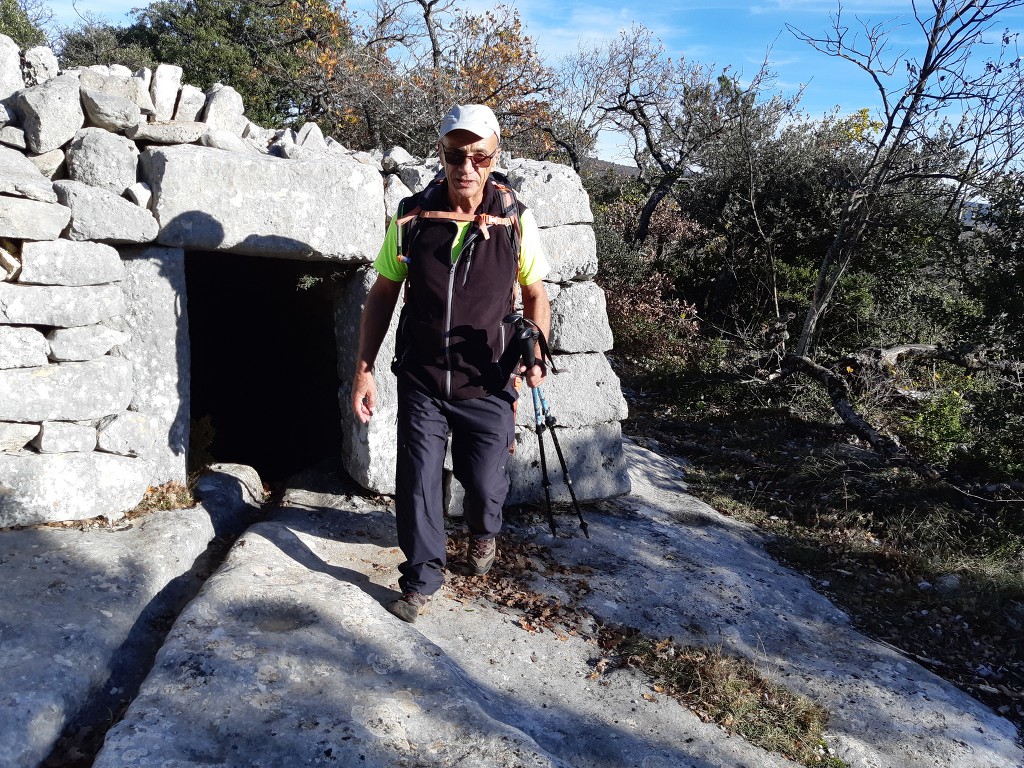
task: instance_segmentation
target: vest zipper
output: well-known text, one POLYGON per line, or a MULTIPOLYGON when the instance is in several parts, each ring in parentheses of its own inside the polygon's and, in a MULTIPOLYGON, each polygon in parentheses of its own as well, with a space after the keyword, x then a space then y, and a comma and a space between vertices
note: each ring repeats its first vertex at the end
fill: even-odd
POLYGON ((450 354, 450 338, 453 309, 455 284, 457 276, 457 269, 465 254, 466 266, 461 286, 466 286, 470 269, 472 265, 472 260, 477 230, 472 228, 467 236, 459 255, 452 264, 449 271, 449 276, 446 307, 444 346, 445 352, 445 387, 446 399, 452 399, 452 366, 450 354))
MULTIPOLYGON (((450 400, 452 396, 452 364, 450 351, 451 335, 451 327, 453 311, 454 293, 458 264, 461 259, 461 250, 459 254, 452 262, 449 269, 444 330, 442 342, 444 350, 445 368, 445 382, 444 391, 446 400, 450 400)), ((458 236, 458 230, 456 226, 454 238, 458 236)))

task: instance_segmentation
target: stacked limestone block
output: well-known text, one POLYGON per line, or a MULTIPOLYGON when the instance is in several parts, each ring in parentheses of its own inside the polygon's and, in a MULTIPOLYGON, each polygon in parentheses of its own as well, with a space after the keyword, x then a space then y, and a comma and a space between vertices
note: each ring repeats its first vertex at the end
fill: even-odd
POLYGON ((22 56, 10 39, 0 35, 0 256, 0 430, 0 526, 83 518, 126 510, 138 503, 150 482, 153 464, 143 457, 156 437, 153 421, 145 414, 129 410, 134 395, 132 364, 110 354, 116 346, 129 344, 131 337, 104 324, 125 313, 126 304, 121 285, 126 271, 117 251, 109 245, 61 236, 70 232, 74 211, 50 180, 65 168, 65 157, 86 122, 76 80, 58 76, 55 58, 45 49, 31 49, 22 56))
MULTIPOLYGON (((551 269, 545 280, 553 311, 550 342, 560 374, 550 376, 543 388, 557 422, 558 435, 578 499, 600 499, 628 493, 630 486, 622 449, 620 421, 628 415, 617 376, 612 371, 604 354, 613 347, 603 292, 592 280, 597 272, 596 244, 589 201, 578 176, 564 165, 512 159, 499 168, 524 203, 534 212, 551 269)), ((396 437, 396 382, 387 365, 394 355, 394 332, 400 305, 377 361, 378 410, 368 426, 357 425, 350 413, 350 379, 354 364, 356 320, 375 273, 366 269, 351 283, 338 306, 337 323, 339 338, 351 337, 340 345, 351 353, 339 356, 340 402, 343 415, 346 468, 355 479, 367 488, 384 493, 394 492, 394 448, 396 437)), ((543 500, 539 448, 534 428, 534 414, 531 396, 526 389, 517 412, 516 448, 509 464, 511 486, 507 502, 511 504, 543 500)), ((424 188, 438 173, 437 158, 417 159, 397 147, 383 157, 387 214, 393 216, 401 199, 424 188)), ((545 444, 554 500, 570 500, 549 434, 545 444)), ((456 482, 451 489, 452 511, 457 513, 461 491, 456 482)))
POLYGON ((57 239, 33 241, 25 238, 7 257, 18 266, 0 286, 0 403, 0 526, 92 517, 104 511, 120 512, 137 504, 148 487, 153 468, 146 458, 157 438, 155 423, 148 415, 128 410, 134 396, 132 363, 109 354, 114 347, 130 341, 127 335, 103 323, 126 312, 121 284, 126 272, 117 251, 108 245, 57 239))
MULTIPOLYGON (((299 129, 264 129, 247 119, 241 97, 233 88, 218 83, 204 91, 181 82, 181 68, 165 64, 135 73, 114 65, 62 71, 46 48, 24 51, 0 34, 0 420, 0 526, 116 514, 135 505, 146 486, 185 478, 189 415, 189 359, 184 268, 185 255, 217 251, 278 258, 330 261, 354 267, 338 309, 337 335, 346 446, 342 462, 367 489, 392 491, 394 474, 393 380, 382 377, 383 409, 368 432, 350 419, 347 394, 362 302, 374 274, 366 268, 383 240, 386 217, 400 198, 430 181, 438 166, 396 150, 384 156, 348 151, 310 122, 299 129), (122 269, 111 274, 114 252, 122 269), (51 272, 40 278, 42 258, 51 272)), ((601 294, 590 281, 597 269, 587 198, 574 174, 559 166, 518 161, 504 168, 525 201, 535 209, 553 268, 547 284, 557 309, 552 341, 568 372, 548 385, 578 488, 587 499, 627 492, 618 427, 626 408, 603 355, 610 342, 601 294), (593 404, 589 411, 570 408, 579 401, 593 404)), ((531 434, 520 434, 511 500, 540 498, 540 485, 532 486, 531 434)))
POLYGON ((204 92, 181 82, 181 68, 167 65, 134 73, 117 66, 60 71, 51 51, 43 47, 22 52, 8 37, 0 35, 0 341, 0 527, 117 514, 136 505, 149 485, 187 479, 189 353, 184 272, 184 250, 218 250, 266 256, 365 262, 383 235, 383 199, 379 162, 346 150, 310 123, 299 131, 262 129, 245 118, 241 97, 232 88, 217 84, 204 92))
MULTIPOLYGON (((168 399, 160 392, 152 410, 140 408, 145 390, 128 354, 135 345, 128 327, 138 307, 125 292, 133 271, 112 244, 149 242, 157 235, 156 221, 150 212, 122 195, 137 182, 138 147, 125 137, 110 132, 95 104, 110 104, 102 89, 112 82, 139 99, 147 92, 130 73, 59 73, 55 57, 44 47, 20 53, 10 39, 0 35, 0 300, 0 506, 0 526, 117 515, 138 503, 151 483, 184 478, 184 449, 179 445, 174 459, 166 457, 167 424, 160 423, 159 404, 168 399)), ((141 107, 124 108, 127 99, 110 97, 138 122, 141 107)))
MULTIPOLYGON (((246 119, 241 96, 231 87, 217 83, 204 92, 181 81, 182 68, 166 64, 134 74, 120 66, 97 66, 60 72, 55 67, 28 77, 31 50, 20 55, 15 43, 0 34, 0 144, 21 150, 53 184, 60 203, 73 209, 66 237, 115 243, 152 243, 191 250, 222 251, 273 257, 361 262, 383 236, 380 164, 364 153, 350 152, 309 122, 298 131, 265 129, 246 119)), ((0 215, 15 220, 35 206, 6 204, 0 215)), ((53 222, 58 232, 68 223, 53 222)))

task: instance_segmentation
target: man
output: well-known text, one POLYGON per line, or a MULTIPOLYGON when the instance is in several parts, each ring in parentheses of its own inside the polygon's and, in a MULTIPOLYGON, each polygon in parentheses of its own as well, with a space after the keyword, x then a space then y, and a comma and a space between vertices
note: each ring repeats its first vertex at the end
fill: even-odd
POLYGON ((499 157, 500 127, 492 111, 484 105, 455 106, 440 124, 438 148, 445 179, 403 202, 374 264, 379 275, 365 302, 351 400, 357 419, 367 424, 376 408, 375 361, 404 281, 405 299, 396 340, 396 358, 392 368, 398 377, 398 444, 396 474, 396 508, 398 540, 406 559, 399 567, 402 597, 386 606, 397 617, 412 623, 426 609, 431 595, 442 586, 445 561, 442 477, 447 435, 451 432, 454 475, 465 489, 464 516, 470 535, 467 556, 472 574, 487 574, 496 556, 496 537, 502 526, 502 506, 509 486, 506 464, 514 439, 515 373, 521 373, 530 387, 543 383, 544 366, 522 367, 513 331, 503 320, 513 309, 514 287, 520 285, 524 313, 547 336, 551 312, 542 279, 548 269, 533 214, 489 177, 499 157))

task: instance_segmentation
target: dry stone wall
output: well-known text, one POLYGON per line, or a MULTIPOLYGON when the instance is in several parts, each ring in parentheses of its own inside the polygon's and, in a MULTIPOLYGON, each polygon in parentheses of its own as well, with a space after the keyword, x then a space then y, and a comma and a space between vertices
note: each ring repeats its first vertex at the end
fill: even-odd
MULTIPOLYGON (((269 130, 247 120, 239 93, 220 83, 204 91, 181 82, 181 68, 165 64, 135 73, 117 66, 60 71, 49 49, 22 50, 0 34, 0 527, 119 514, 135 505, 150 485, 186 480, 190 367, 184 254, 223 251, 255 256, 332 262, 350 267, 337 295, 336 326, 345 444, 342 462, 366 488, 390 493, 394 480, 394 383, 382 375, 383 406, 369 429, 353 423, 347 395, 360 311, 374 274, 367 266, 383 239, 387 216, 404 196, 430 182, 437 170, 436 159, 416 159, 397 148, 383 156, 349 151, 310 123, 297 130, 269 130)), ((548 398, 556 406, 577 492, 585 499, 628 492, 618 424, 626 413, 618 382, 603 356, 612 344, 601 290, 591 281, 598 267, 589 204, 578 178, 563 166, 514 159, 502 169, 536 215, 553 270, 546 281, 553 308, 552 344, 566 373, 551 379, 548 398)), ((520 408, 519 445, 513 460, 511 502, 539 498, 529 407, 520 408)))

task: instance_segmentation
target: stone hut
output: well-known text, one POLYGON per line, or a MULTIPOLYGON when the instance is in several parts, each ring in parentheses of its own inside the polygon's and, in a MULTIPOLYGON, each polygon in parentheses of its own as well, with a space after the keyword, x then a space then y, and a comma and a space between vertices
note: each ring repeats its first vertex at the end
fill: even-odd
MULTIPOLYGON (((0 34, 0 527, 118 515, 136 505, 149 487, 186 479, 190 443, 212 444, 215 458, 260 466, 259 449, 300 462, 336 455, 353 478, 370 491, 391 493, 394 485, 395 397, 393 376, 379 375, 380 411, 368 427, 357 424, 349 412, 348 391, 361 305, 376 273, 366 265, 373 259, 398 200, 425 185, 437 171, 436 159, 416 159, 398 147, 381 156, 349 151, 310 123, 294 130, 267 130, 247 120, 239 93, 220 83, 204 92, 181 81, 181 68, 165 64, 136 73, 117 66, 62 71, 45 47, 24 51, 0 34)), ((536 215, 552 269, 546 283, 553 304, 551 344, 562 372, 545 385, 577 495, 583 500, 605 498, 629 492, 619 426, 627 411, 618 381, 604 355, 613 346, 602 291, 592 280, 598 268, 588 197, 574 172, 556 164, 511 159, 501 169, 536 215)), ((518 412, 517 445, 511 464, 510 504, 543 499, 531 402, 526 398, 518 412)), ((550 460, 555 498, 567 498, 556 463, 550 460)))

